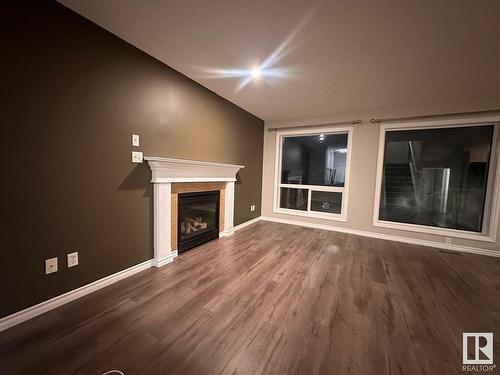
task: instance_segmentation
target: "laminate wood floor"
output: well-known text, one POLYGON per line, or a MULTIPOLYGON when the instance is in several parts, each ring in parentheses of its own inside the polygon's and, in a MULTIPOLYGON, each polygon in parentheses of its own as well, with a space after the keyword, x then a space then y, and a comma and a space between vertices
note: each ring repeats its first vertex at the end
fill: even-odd
POLYGON ((171 264, 159 269, 150 269, 6 331, 0 333, 0 374, 101 374, 107 370, 118 369, 127 374, 462 374, 462 332, 495 332, 495 350, 500 350, 500 259, 474 255, 448 253, 428 248, 338 233, 267 222, 259 222, 237 232, 234 237, 217 240, 181 255, 171 264))

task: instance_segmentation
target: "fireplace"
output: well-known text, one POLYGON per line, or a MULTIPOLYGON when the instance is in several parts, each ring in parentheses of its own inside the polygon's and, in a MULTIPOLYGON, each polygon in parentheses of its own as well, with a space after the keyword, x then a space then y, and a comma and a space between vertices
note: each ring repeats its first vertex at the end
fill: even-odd
POLYGON ((178 213, 177 228, 178 250, 180 253, 219 237, 219 213, 220 191, 204 191, 202 192, 179 193, 178 198, 178 213))
MULTIPOLYGON (((211 233, 216 237, 227 237, 233 235, 234 197, 236 173, 245 166, 229 164, 148 156, 143 157, 151 167, 154 199, 154 256, 153 263, 155 267, 160 267, 173 261, 179 252, 178 241, 179 236, 178 227, 179 214, 178 205, 178 199, 181 194, 199 192, 214 192, 219 195, 219 222, 214 221, 218 227, 219 233, 214 235, 217 229, 211 233)), ((190 231, 189 235, 202 234, 200 230, 195 233, 190 231)), ((202 229, 205 233, 209 231, 209 226, 207 222, 207 228, 202 229)), ((185 251, 189 246, 184 246, 185 251)))

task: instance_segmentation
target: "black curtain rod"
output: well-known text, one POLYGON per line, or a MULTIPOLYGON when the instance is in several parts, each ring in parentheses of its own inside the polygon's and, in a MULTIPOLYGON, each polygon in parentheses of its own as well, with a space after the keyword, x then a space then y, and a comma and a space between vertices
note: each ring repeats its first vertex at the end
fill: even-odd
POLYGON ((276 128, 268 128, 268 132, 270 132, 284 129, 301 128, 308 128, 322 126, 346 125, 352 125, 361 124, 362 120, 358 119, 358 120, 345 121, 337 122, 329 122, 320 124, 302 125, 293 126, 276 128))
POLYGON ((404 117, 392 118, 380 118, 378 119, 372 118, 369 123, 376 124, 386 122, 409 121, 415 120, 419 120, 431 118, 437 118, 455 116, 479 115, 483 115, 482 116, 490 114, 500 114, 500 108, 495 110, 488 110, 478 111, 464 112, 450 113, 444 114, 424 115, 404 117))

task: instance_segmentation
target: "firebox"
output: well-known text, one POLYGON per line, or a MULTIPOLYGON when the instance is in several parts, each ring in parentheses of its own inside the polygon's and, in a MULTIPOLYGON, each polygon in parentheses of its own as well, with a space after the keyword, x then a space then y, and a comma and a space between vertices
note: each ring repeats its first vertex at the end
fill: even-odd
POLYGON ((220 191, 207 191, 205 192, 181 193, 178 196, 178 219, 177 223, 178 239, 178 251, 180 253, 219 237, 219 211, 220 191))

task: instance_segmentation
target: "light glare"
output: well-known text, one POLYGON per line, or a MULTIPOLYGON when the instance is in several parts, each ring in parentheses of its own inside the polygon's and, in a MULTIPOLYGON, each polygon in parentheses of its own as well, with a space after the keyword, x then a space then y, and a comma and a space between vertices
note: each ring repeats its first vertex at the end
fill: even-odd
POLYGON ((308 23, 320 5, 316 5, 308 12, 279 46, 263 61, 256 67, 252 69, 231 68, 223 69, 219 69, 200 67, 195 67, 204 73, 199 78, 212 79, 235 78, 240 79, 235 91, 236 92, 240 91, 254 80, 260 78, 268 84, 284 78, 288 78, 294 76, 300 69, 294 68, 276 67, 274 66, 293 50, 291 43, 308 23))

